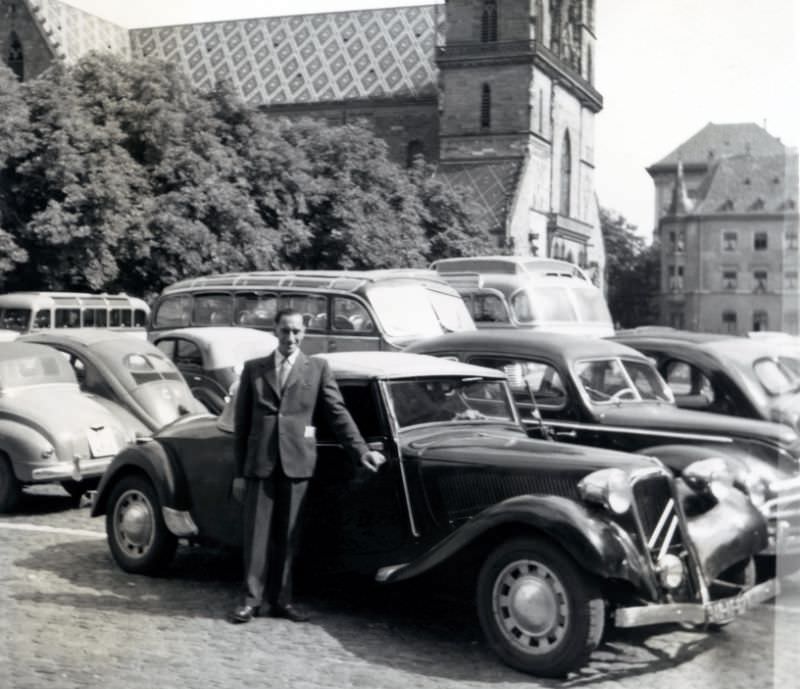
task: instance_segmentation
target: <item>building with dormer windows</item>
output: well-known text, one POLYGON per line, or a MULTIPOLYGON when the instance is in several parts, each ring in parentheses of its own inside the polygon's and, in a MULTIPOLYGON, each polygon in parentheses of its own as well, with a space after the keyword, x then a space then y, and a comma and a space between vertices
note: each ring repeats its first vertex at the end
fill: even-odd
POLYGON ((594 117, 602 109, 602 98, 594 86, 595 0, 446 0, 445 4, 125 29, 57 0, 0 0, 0 54, 21 79, 34 79, 55 61, 73 62, 90 50, 110 51, 126 58, 152 57, 179 64, 197 88, 210 89, 217 81, 228 80, 248 104, 291 117, 314 116, 336 124, 365 119, 388 144, 394 160, 405 164, 419 154, 437 165, 437 176, 450 186, 466 188, 481 203, 498 244, 516 254, 560 258, 583 266, 601 284, 605 258, 594 184, 594 117))
POLYGON ((658 299, 661 324, 693 330, 744 335, 751 331, 776 330, 798 335, 800 307, 798 231, 800 227, 797 205, 799 188, 797 151, 787 147, 756 124, 718 125, 710 124, 648 170, 656 184, 656 214, 661 263, 661 289, 658 299))

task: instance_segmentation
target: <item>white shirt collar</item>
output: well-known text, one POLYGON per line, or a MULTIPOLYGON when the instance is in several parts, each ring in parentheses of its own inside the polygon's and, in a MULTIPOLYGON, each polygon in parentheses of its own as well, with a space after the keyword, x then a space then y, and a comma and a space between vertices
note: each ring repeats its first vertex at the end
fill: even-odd
POLYGON ((294 366, 296 360, 299 353, 299 348, 291 354, 287 357, 283 357, 285 356, 277 350, 275 350, 275 367, 277 371, 279 371, 285 358, 288 362, 290 367, 294 366))

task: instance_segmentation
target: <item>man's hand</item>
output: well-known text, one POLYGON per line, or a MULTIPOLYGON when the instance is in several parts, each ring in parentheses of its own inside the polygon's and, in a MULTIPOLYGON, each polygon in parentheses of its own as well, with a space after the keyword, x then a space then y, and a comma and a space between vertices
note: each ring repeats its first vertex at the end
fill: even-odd
POLYGON ((231 486, 231 494, 236 501, 237 501, 243 504, 246 490, 246 483, 244 477, 238 477, 234 478, 231 486))
POLYGON ((373 472, 377 472, 381 465, 386 462, 384 455, 377 451, 366 451, 361 457, 361 462, 363 466, 373 472))

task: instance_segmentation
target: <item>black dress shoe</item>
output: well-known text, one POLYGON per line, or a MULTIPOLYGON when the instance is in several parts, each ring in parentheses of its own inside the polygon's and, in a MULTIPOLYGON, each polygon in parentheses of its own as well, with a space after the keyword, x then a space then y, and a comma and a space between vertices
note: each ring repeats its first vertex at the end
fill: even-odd
POLYGON ((286 606, 272 606, 270 610, 270 616, 274 617, 287 619, 293 622, 300 623, 306 622, 310 619, 309 615, 299 610, 290 604, 286 606))
POLYGON ((254 617, 258 616, 259 612, 259 606, 241 605, 235 608, 231 613, 229 617, 230 622, 237 624, 247 623, 254 617))

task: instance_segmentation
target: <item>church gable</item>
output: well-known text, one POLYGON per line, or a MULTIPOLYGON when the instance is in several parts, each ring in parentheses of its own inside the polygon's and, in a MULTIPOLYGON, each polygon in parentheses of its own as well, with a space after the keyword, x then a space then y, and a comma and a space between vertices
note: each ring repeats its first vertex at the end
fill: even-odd
POLYGON ((127 29, 76 8, 59 0, 23 0, 26 5, 30 7, 33 16, 54 53, 59 58, 72 63, 90 51, 110 52, 126 58, 130 58, 130 44, 129 33, 127 29))
POLYGON ((334 13, 262 18, 131 30, 131 40, 134 56, 154 57, 182 65, 196 87, 210 89, 219 80, 230 80, 245 100, 253 104, 271 105, 313 103, 400 96, 413 97, 434 95, 437 89, 435 47, 442 30, 444 11, 437 5, 334 13))

